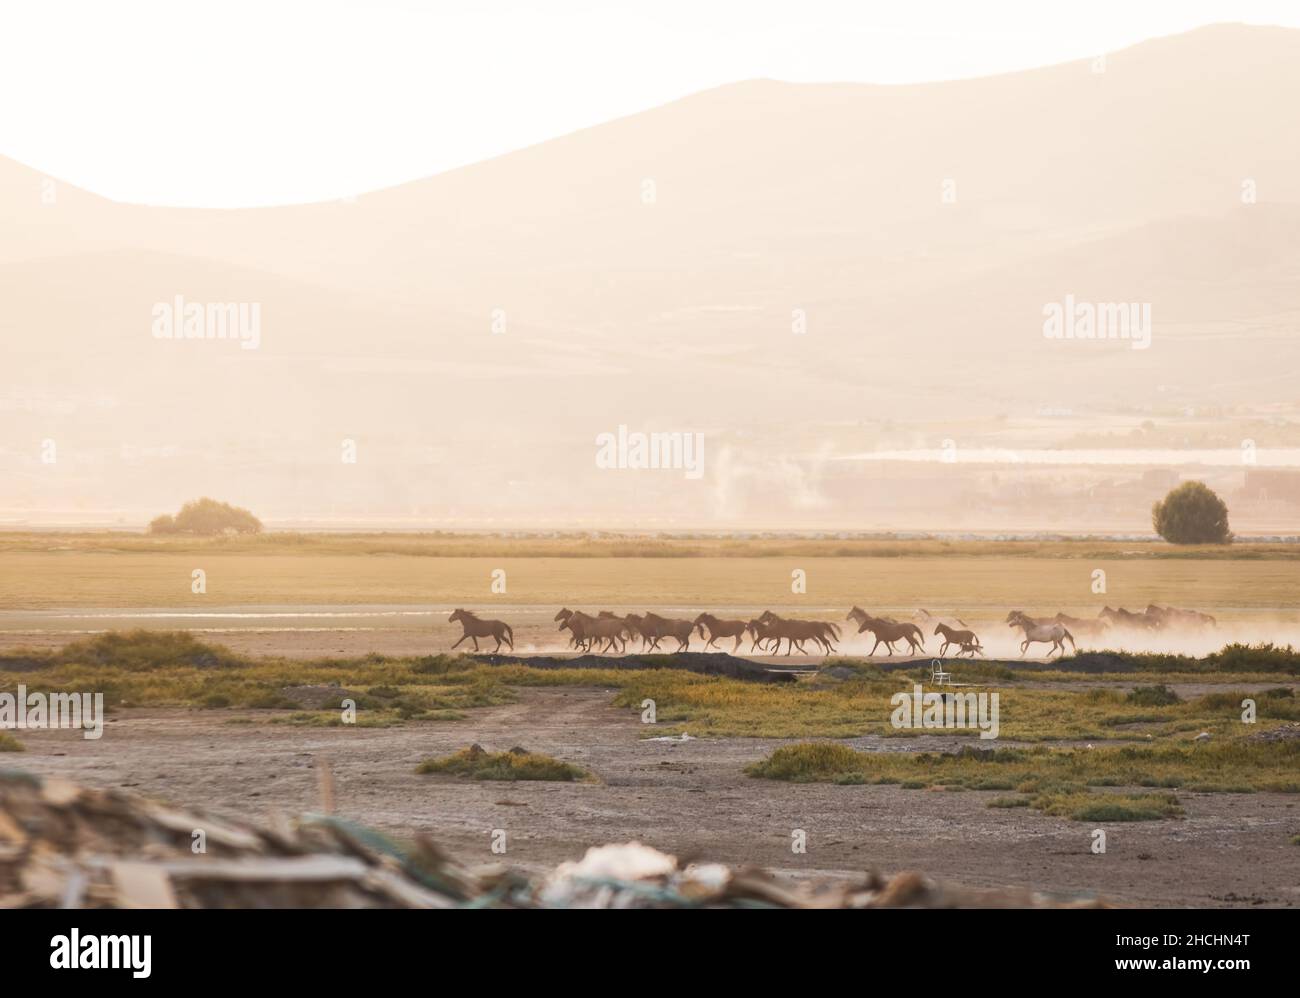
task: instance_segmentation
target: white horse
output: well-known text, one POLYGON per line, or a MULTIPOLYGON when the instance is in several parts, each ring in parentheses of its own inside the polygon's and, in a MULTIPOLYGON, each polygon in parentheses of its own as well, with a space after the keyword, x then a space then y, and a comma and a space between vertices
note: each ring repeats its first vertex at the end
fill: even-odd
MULTIPOLYGON (((1064 625, 1056 622, 1044 623, 1029 617, 1019 610, 1008 613, 1006 620, 1009 626, 1022 628, 1025 638, 1021 645, 1021 653, 1023 657, 1031 643, 1051 643, 1054 651, 1058 651, 1063 657, 1064 651, 1064 640, 1069 639, 1073 651, 1077 653, 1077 647, 1071 634, 1064 625)), ((1053 653, 1049 650, 1048 657, 1053 653)))

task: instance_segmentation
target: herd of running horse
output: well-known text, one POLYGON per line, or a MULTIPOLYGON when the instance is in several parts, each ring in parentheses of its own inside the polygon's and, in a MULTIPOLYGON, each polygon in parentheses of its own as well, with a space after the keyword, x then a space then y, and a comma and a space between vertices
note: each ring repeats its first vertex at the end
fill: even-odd
MULTIPOLYGON (((639 639, 644 651, 690 651, 690 640, 698 630, 708 652, 719 639, 734 638, 732 653, 738 652, 745 637, 752 639, 749 651, 781 654, 781 642, 786 641, 785 655, 808 654, 808 642, 824 655, 836 653, 835 642, 842 638, 838 623, 782 617, 769 610, 754 619, 725 619, 706 612, 693 619, 663 617, 654 613, 618 615, 604 610, 593 616, 579 610, 561 609, 554 617, 560 631, 569 631, 570 646, 582 652, 625 654, 628 644, 639 639), (671 637, 677 646, 662 650, 660 642, 671 637)), ((1216 626, 1213 616, 1195 611, 1151 604, 1141 613, 1105 606, 1097 618, 1079 618, 1060 613, 1051 618, 1034 618, 1017 609, 1007 614, 1006 624, 1022 631, 1021 656, 1036 642, 1053 645, 1048 654, 1064 654, 1066 641, 1077 651, 1072 630, 1091 639, 1102 637, 1113 627, 1142 630, 1199 629, 1216 626)), ((844 619, 857 623, 857 633, 869 633, 876 639, 869 656, 884 644, 891 656, 898 651, 894 644, 906 641, 909 653, 925 652, 924 627, 943 639, 938 653, 942 657, 955 648, 957 656, 984 654, 983 645, 975 632, 960 619, 935 616, 922 608, 908 622, 874 615, 855 605, 844 619)), ((448 619, 461 624, 465 632, 452 649, 469 639, 479 652, 479 638, 495 638, 497 653, 504 644, 514 650, 513 631, 504 621, 481 618, 469 610, 456 609, 448 619)))

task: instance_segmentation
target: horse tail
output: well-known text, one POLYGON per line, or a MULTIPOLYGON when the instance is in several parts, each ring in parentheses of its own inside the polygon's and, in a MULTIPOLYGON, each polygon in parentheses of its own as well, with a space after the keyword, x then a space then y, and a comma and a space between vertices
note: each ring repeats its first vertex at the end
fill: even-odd
POLYGON ((1077 646, 1072 635, 1069 630, 1063 627, 1063 631, 1064 635, 1070 642, 1073 650, 1077 653, 1077 646))
POLYGON ((509 637, 511 645, 513 645, 513 632, 511 626, 507 623, 503 622, 503 627, 506 634, 509 637))

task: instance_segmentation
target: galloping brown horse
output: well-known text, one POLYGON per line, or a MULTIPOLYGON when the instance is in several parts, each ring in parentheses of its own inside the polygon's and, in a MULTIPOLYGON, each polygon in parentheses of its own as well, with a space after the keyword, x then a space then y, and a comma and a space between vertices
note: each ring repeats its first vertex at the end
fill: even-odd
POLYGON ((570 629, 574 646, 582 650, 618 651, 621 655, 625 649, 626 641, 631 635, 631 630, 626 622, 616 617, 593 617, 581 611, 572 611, 564 607, 554 619, 560 622, 560 630, 570 629), (604 647, 597 650, 595 646, 600 642, 604 642, 604 647))
POLYGON ((894 642, 906 639, 912 652, 919 650, 924 651, 923 636, 916 624, 895 622, 864 614, 859 627, 859 633, 870 631, 877 640, 869 654, 873 656, 880 643, 885 643, 891 657, 895 653, 894 642))
POLYGON ((1155 629, 1161 625, 1158 617, 1145 612, 1140 614, 1121 608, 1115 609, 1105 606, 1098 616, 1108 621, 1111 625, 1126 626, 1141 629, 1155 629))
POLYGON ((774 642, 773 650, 779 650, 780 639, 774 635, 772 628, 768 623, 758 619, 752 619, 745 624, 745 630, 752 635, 750 651, 761 650, 768 650, 764 644, 770 640, 774 642))
POLYGON ((970 653, 973 659, 976 652, 983 654, 983 648, 978 638, 973 631, 966 629, 954 629, 943 623, 938 623, 933 634, 938 635, 943 634, 944 640, 939 652, 940 657, 944 656, 950 644, 959 646, 961 650, 958 655, 970 653))
POLYGON ((1197 611, 1167 606, 1149 604, 1145 610, 1145 615, 1154 618, 1157 622, 1157 626, 1163 628, 1175 627, 1210 628, 1217 626, 1216 617, 1197 611))
POLYGON ((687 620, 665 618, 648 611, 642 618, 641 633, 648 640, 647 650, 657 650, 660 640, 666 637, 674 637, 678 642, 677 651, 688 651, 690 638, 695 628, 695 624, 687 620))
POLYGON ((503 640, 507 643, 510 649, 514 650, 512 629, 503 621, 480 618, 470 611, 458 608, 449 616, 449 622, 459 621, 462 625, 464 632, 461 638, 452 647, 453 649, 468 638, 473 640, 475 653, 479 650, 478 637, 494 637, 497 643, 493 653, 500 650, 503 640))
POLYGON ((819 621, 798 620, 782 618, 769 610, 764 612, 758 619, 759 623, 766 625, 767 635, 775 638, 778 653, 782 637, 788 641, 786 655, 790 655, 797 644, 801 654, 805 654, 804 641, 811 640, 817 642, 825 654, 832 654, 835 650, 833 639, 839 639, 839 630, 836 624, 819 621))
POLYGON ((733 653, 738 650, 745 632, 748 626, 746 622, 741 620, 725 620, 708 613, 700 613, 693 622, 695 627, 699 630, 701 637, 707 637, 706 650, 720 637, 735 637, 735 642, 733 653))

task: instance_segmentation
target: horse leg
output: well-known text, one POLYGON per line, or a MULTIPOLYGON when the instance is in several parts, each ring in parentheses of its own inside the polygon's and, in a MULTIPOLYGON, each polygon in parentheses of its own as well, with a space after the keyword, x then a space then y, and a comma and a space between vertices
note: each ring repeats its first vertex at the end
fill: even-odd
POLYGON ((460 639, 451 646, 452 650, 469 637, 469 634, 464 634, 461 639, 460 639))
POLYGON ((477 653, 479 650, 478 638, 475 634, 472 638, 474 645, 474 651, 477 653))

